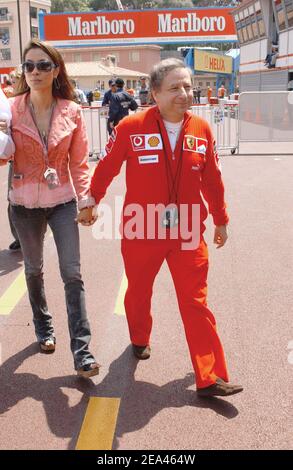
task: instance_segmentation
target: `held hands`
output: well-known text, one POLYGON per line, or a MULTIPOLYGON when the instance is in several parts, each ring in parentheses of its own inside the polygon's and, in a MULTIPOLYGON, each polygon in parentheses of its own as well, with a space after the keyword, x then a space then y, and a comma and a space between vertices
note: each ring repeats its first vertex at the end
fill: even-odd
POLYGON ((95 207, 91 207, 87 208, 81 209, 76 219, 77 223, 79 223, 85 226, 89 226, 94 224, 96 221, 98 217, 95 207))
POLYGON ((226 242, 228 237, 226 225, 222 225, 220 226, 216 226, 214 232, 214 244, 218 245, 217 246, 216 249, 223 247, 226 242))

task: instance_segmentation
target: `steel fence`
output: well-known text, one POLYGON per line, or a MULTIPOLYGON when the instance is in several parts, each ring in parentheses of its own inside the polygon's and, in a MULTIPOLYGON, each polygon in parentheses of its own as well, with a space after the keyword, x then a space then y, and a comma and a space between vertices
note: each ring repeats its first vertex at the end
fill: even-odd
POLYGON ((83 113, 85 120, 86 126, 89 145, 89 155, 98 158, 104 155, 104 149, 107 142, 108 136, 107 130, 108 108, 100 107, 83 107, 83 113))
MULTIPOLYGON (((218 150, 230 150, 233 154, 238 146, 238 106, 232 106, 224 105, 217 106, 201 105, 199 106, 192 106, 190 110, 195 115, 202 117, 208 121, 215 137, 218 150)), ((108 107, 84 107, 83 112, 86 124, 89 144, 89 155, 97 158, 103 157, 108 137, 107 129, 108 107)), ((146 107, 139 107, 135 112, 140 112, 146 109, 146 107)))
POLYGON ((208 105, 192 106, 191 110, 193 114, 199 116, 208 121, 210 125, 216 141, 217 149, 220 150, 230 150, 234 154, 238 145, 238 105, 221 104, 219 105, 208 105))

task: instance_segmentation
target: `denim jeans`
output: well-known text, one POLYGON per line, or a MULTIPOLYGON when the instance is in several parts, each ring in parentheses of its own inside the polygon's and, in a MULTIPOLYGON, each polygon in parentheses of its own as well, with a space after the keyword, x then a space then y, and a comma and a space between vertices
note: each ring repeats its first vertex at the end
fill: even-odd
POLYGON ((43 273, 43 247, 47 224, 51 228, 57 248, 61 276, 64 283, 68 320, 69 331, 71 342, 71 349, 74 359, 74 365, 76 369, 96 361, 88 349, 91 336, 89 324, 86 311, 84 287, 80 271, 80 254, 78 225, 75 221, 77 210, 75 200, 70 202, 58 205, 52 208, 46 208, 28 209, 22 206, 10 206, 10 214, 21 244, 25 267, 25 273, 29 297, 33 313, 33 319, 37 340, 42 341, 55 336, 52 321, 52 317, 48 309, 44 288, 43 273))
MULTIPOLYGON (((18 236, 15 228, 13 224, 11 219, 10 204, 8 206, 8 217, 10 229, 15 241, 18 241, 18 236)), ((7 197, 9 201, 9 191, 11 186, 11 182, 13 171, 13 162, 11 161, 9 162, 8 179, 8 192, 7 197)))

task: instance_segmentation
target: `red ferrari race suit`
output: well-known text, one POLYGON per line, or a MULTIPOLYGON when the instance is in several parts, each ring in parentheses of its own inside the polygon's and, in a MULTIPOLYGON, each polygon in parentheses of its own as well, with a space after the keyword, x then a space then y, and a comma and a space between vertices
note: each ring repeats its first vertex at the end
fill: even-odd
POLYGON ((152 289, 155 278, 163 262, 167 261, 174 283, 198 388, 206 387, 214 383, 218 376, 228 382, 228 376, 223 349, 217 333, 215 318, 207 306, 208 249, 202 234, 205 230, 204 221, 208 214, 202 196, 206 200, 215 225, 224 225, 229 222, 224 197, 224 189, 215 148, 215 142, 207 122, 189 112, 185 113, 181 130, 174 152, 171 148, 166 129, 158 108, 155 106, 143 112, 139 112, 122 120, 110 138, 106 147, 107 154, 97 166, 91 182, 91 193, 98 205, 113 178, 119 173, 123 162, 126 162, 126 191, 122 221, 122 252, 128 284, 125 300, 125 306, 131 342, 136 345, 149 345, 152 325, 151 303, 152 289), (188 219, 192 216, 191 205, 197 205, 200 209, 199 236, 197 246, 187 249, 182 248, 182 237, 161 239, 157 236, 148 239, 147 223, 137 237, 126 236, 126 228, 129 221, 128 206, 134 204, 139 205, 146 215, 148 205, 162 204, 167 207, 170 202, 176 202, 177 206, 188 205, 188 219))

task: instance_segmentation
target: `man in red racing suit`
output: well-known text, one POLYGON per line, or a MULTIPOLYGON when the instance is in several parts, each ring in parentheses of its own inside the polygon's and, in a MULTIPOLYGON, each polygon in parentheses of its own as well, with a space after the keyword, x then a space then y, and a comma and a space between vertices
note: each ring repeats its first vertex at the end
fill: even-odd
MULTIPOLYGON (((167 261, 174 283, 196 379, 197 391, 200 396, 228 396, 242 391, 242 387, 228 383, 228 374, 223 349, 217 332, 215 319, 207 304, 208 249, 202 234, 205 230, 204 221, 208 214, 203 198, 207 201, 215 226, 214 242, 219 249, 227 240, 226 226, 228 219, 224 197, 224 189, 213 137, 208 122, 191 114, 188 109, 192 101, 192 89, 190 73, 180 60, 168 59, 155 66, 150 76, 152 93, 157 105, 143 112, 139 112, 122 120, 115 129, 106 146, 107 154, 97 166, 91 182, 91 194, 98 205, 112 180, 120 171, 122 164, 126 161, 126 192, 122 220, 122 252, 128 284, 125 300, 125 307, 133 351, 140 360, 150 358, 150 338, 152 326, 151 299, 154 280, 164 261, 167 261), (183 237, 180 228, 187 221, 188 229, 197 218, 193 208, 198 208, 198 222, 196 226, 196 245, 190 241, 195 230, 186 230, 190 237, 183 237), (148 208, 157 205, 162 205, 155 222, 149 223, 148 208), (136 206, 140 208, 144 216, 132 223, 131 217, 136 206), (166 236, 163 240, 159 231, 164 225, 166 236), (172 235, 177 228, 178 237, 172 235), (139 219, 141 226, 138 231, 137 225, 139 219), (183 238, 189 242, 183 244, 183 238)), ((79 222, 89 226, 95 219, 90 207, 80 215, 79 222)))

